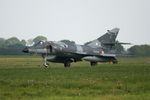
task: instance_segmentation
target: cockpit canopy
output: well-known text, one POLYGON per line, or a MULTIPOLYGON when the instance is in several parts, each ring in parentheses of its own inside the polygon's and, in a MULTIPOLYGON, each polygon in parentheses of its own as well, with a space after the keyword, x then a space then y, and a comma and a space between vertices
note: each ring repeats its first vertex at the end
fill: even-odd
POLYGON ((33 44, 34 47, 40 46, 43 46, 45 41, 39 41, 33 44))

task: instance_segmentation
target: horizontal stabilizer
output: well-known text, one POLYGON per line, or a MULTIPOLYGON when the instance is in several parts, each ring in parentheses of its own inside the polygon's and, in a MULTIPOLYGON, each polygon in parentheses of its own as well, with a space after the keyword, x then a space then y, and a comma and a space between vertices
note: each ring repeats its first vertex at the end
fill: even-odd
POLYGON ((109 42, 105 43, 105 42, 101 44, 105 45, 114 46, 116 44, 120 44, 127 45, 131 45, 131 43, 127 43, 119 42, 113 42, 107 43, 109 42))
POLYGON ((120 43, 115 43, 118 44, 129 45, 131 45, 131 43, 127 43, 119 42, 120 43))

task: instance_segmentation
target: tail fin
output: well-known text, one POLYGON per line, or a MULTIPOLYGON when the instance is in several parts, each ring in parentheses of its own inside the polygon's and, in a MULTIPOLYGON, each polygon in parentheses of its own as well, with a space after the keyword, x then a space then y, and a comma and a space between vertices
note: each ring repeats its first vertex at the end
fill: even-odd
POLYGON ((118 34, 119 30, 119 28, 115 28, 111 30, 107 30, 107 33, 97 39, 98 40, 100 41, 98 42, 105 43, 114 43, 118 34))
POLYGON ((113 46, 114 44, 115 46, 115 41, 117 36, 120 29, 119 28, 115 28, 111 30, 107 30, 107 33, 106 33, 102 36, 97 39, 92 41, 85 45, 87 45, 95 48, 100 47, 105 47, 109 48, 113 46))

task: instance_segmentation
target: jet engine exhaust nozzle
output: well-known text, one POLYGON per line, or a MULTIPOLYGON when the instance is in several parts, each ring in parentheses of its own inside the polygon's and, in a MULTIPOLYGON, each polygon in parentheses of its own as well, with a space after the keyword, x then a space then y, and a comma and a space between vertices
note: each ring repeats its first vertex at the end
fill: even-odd
POLYGON ((25 47, 22 51, 25 53, 29 53, 29 51, 28 47, 25 47))

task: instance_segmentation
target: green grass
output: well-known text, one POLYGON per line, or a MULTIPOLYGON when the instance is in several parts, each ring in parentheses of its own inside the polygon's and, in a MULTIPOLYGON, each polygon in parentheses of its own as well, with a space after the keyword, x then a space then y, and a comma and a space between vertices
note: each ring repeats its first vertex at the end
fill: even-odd
POLYGON ((48 68, 42 68, 42 59, 33 57, 23 57, 1 57, 0 60, 0 100, 150 100, 150 64, 145 60, 149 58, 119 58, 120 64, 99 64, 95 67, 90 67, 89 63, 85 62, 73 63, 70 68, 64 68, 62 64, 50 63, 51 66, 48 68))

